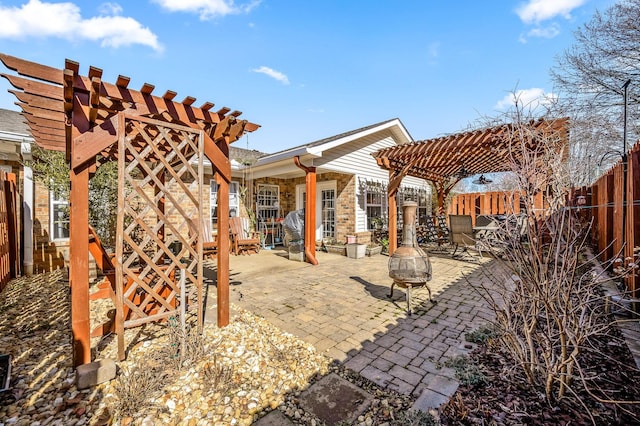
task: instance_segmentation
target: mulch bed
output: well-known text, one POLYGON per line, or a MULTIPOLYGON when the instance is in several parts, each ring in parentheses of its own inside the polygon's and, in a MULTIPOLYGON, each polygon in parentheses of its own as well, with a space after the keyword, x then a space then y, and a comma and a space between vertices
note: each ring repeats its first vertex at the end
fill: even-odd
POLYGON ((581 400, 573 396, 569 396, 555 403, 547 403, 543 394, 528 387, 524 375, 514 367, 514 363, 497 348, 497 342, 481 346, 470 355, 470 361, 482 366, 487 379, 485 383, 474 386, 461 386, 449 403, 442 409, 441 420, 443 425, 574 425, 578 424, 619 425, 640 424, 640 374, 624 340, 616 328, 612 327, 607 335, 602 335, 590 342, 591 347, 582 352, 581 364, 587 368, 584 374, 590 381, 583 383, 578 376, 573 385, 574 390, 581 400), (624 401, 619 404, 598 402, 594 395, 602 399, 624 401))

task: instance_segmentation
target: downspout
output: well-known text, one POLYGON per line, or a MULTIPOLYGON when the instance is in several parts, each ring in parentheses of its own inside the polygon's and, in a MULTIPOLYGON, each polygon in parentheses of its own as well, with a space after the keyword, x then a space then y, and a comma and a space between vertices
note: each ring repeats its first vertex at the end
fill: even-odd
MULTIPOLYGON (((32 275, 34 266, 33 227, 33 216, 34 194, 33 172, 31 167, 25 166, 23 168, 23 271, 24 275, 28 277, 32 275)), ((24 162, 32 160, 31 153, 31 143, 25 140, 21 144, 21 156, 24 162)))
POLYGON ((300 161, 299 156, 295 156, 293 159, 296 166, 305 172, 306 194, 305 223, 304 243, 305 259, 314 266, 318 264, 315 254, 315 227, 316 219, 315 215, 316 207, 316 168, 304 166, 300 161))

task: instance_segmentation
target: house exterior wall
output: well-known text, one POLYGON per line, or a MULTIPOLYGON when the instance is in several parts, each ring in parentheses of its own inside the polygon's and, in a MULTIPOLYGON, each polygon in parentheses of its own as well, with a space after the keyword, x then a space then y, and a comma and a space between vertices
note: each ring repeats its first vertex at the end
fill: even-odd
MULTIPOLYGON (((370 235, 367 226, 365 191, 367 181, 377 181, 387 184, 389 179, 388 172, 380 168, 371 154, 386 147, 397 146, 390 130, 384 131, 375 133, 356 140, 350 143, 338 146, 323 153, 322 158, 314 160, 314 166, 326 169, 332 169, 339 173, 344 173, 353 177, 353 181, 349 188, 352 204, 342 203, 342 214, 350 217, 349 223, 346 227, 347 235, 362 234, 362 239, 366 241, 366 234, 370 235)), ((402 182, 402 186, 409 186, 423 188, 430 192, 430 187, 425 180, 411 177, 405 177, 402 182)))
POLYGON ((34 183, 34 210, 33 214, 34 238, 34 261, 33 272, 38 273, 47 272, 65 267, 69 258, 69 239, 53 240, 50 239, 50 205, 49 192, 45 185, 36 180, 34 183))
MULTIPOLYGON (((385 130, 368 135, 323 151, 321 157, 314 158, 312 165, 318 169, 316 180, 318 184, 327 181, 336 181, 336 241, 341 242, 346 241, 346 235, 356 235, 361 243, 371 243, 371 233, 367 228, 367 222, 365 197, 366 181, 374 181, 388 184, 388 173, 380 168, 371 154, 381 149, 397 145, 391 130, 385 130)), ((296 187, 305 183, 305 177, 282 179, 274 177, 256 178, 250 185, 254 195, 259 184, 272 184, 280 186, 280 204, 283 218, 288 213, 296 208, 296 187)), ((421 179, 407 177, 402 181, 403 186, 411 186, 430 190, 427 182, 421 179)), ((251 195, 252 205, 255 210, 255 196, 251 195)), ((274 174, 278 172, 275 168, 274 174)))

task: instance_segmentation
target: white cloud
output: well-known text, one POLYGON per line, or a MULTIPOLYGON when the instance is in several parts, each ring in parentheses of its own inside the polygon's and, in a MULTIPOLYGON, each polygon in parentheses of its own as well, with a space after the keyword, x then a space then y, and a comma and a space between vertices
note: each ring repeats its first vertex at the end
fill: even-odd
POLYGON ((521 43, 526 44, 528 40, 527 37, 534 37, 552 39, 560 34, 560 27, 557 23, 553 23, 547 26, 538 26, 529 30, 526 35, 520 35, 519 40, 521 43))
POLYGON ((529 89, 517 90, 516 92, 512 92, 508 94, 502 99, 496 103, 495 108, 500 110, 504 110, 509 108, 515 106, 517 101, 519 107, 529 110, 535 110, 541 107, 545 107, 549 106, 557 99, 557 95, 550 93, 545 93, 544 89, 538 88, 531 88, 529 89))
POLYGON ((515 11, 524 23, 535 23, 551 19, 557 16, 561 16, 568 19, 571 17, 570 12, 574 9, 584 4, 587 0, 529 0, 528 2, 520 6, 515 11))
POLYGON ((231 14, 247 13, 260 4, 260 0, 253 0, 246 4, 238 6, 235 5, 233 0, 152 0, 163 8, 172 12, 183 12, 198 13, 201 20, 205 20, 213 18, 217 16, 223 16, 231 14))
POLYGON ((104 15, 119 15, 121 14, 123 10, 121 6, 120 5, 116 3, 107 2, 101 4, 98 9, 101 14, 104 15))
POLYGON ((100 42, 102 46, 120 47, 135 44, 140 44, 148 46, 158 51, 162 50, 156 35, 133 18, 117 16, 123 9, 115 3, 104 3, 100 9, 102 16, 85 19, 81 17, 79 7, 70 2, 56 3, 48 3, 37 0, 30 0, 20 7, 0 7, 0 38, 19 39, 31 37, 56 37, 70 40, 79 39, 86 39, 100 42))
POLYGON ((253 72, 260 73, 267 75, 284 84, 287 85, 289 84, 289 80, 287 76, 281 72, 275 70, 271 68, 264 66, 260 67, 252 70, 253 72))
POLYGON ((537 27, 530 30, 527 35, 531 37, 537 37, 546 38, 550 39, 555 37, 560 34, 560 30, 558 25, 554 23, 554 24, 544 27, 537 27))

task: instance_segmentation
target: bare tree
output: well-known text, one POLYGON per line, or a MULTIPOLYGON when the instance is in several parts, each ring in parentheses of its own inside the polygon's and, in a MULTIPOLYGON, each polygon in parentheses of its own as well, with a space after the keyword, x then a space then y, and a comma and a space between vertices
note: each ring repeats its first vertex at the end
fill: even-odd
POLYGON ((572 120, 572 148, 574 184, 583 184, 596 178, 598 174, 620 159, 622 153, 623 113, 624 108, 623 85, 628 79, 632 80, 628 90, 628 131, 630 141, 635 140, 640 133, 640 95, 637 90, 640 82, 640 0, 621 0, 602 13, 597 11, 589 22, 585 24, 574 33, 575 43, 557 58, 557 62, 550 72, 560 94, 558 107, 561 114, 570 116, 572 120))
POLYGON ((564 205, 570 186, 563 149, 565 145, 561 135, 548 129, 532 127, 533 117, 523 112, 517 101, 515 107, 501 118, 511 125, 508 133, 502 136, 509 140, 514 155, 511 159, 513 174, 516 178, 520 205, 527 215, 507 215, 490 245, 495 254, 500 254, 502 267, 491 269, 493 288, 481 287, 481 292, 495 312, 495 327, 500 345, 495 347, 514 361, 516 368, 506 365, 504 373, 513 380, 523 377, 532 388, 538 390, 551 405, 563 399, 572 401, 588 409, 581 390, 585 390, 595 400, 613 405, 625 412, 638 401, 624 401, 616 396, 618 384, 601 388, 596 366, 590 364, 588 354, 597 353, 596 341, 611 331, 611 324, 604 311, 600 285, 601 277, 591 271, 589 253, 586 249, 588 238, 588 225, 581 222, 575 212, 564 205), (544 208, 540 210, 539 198, 544 197, 544 208))

